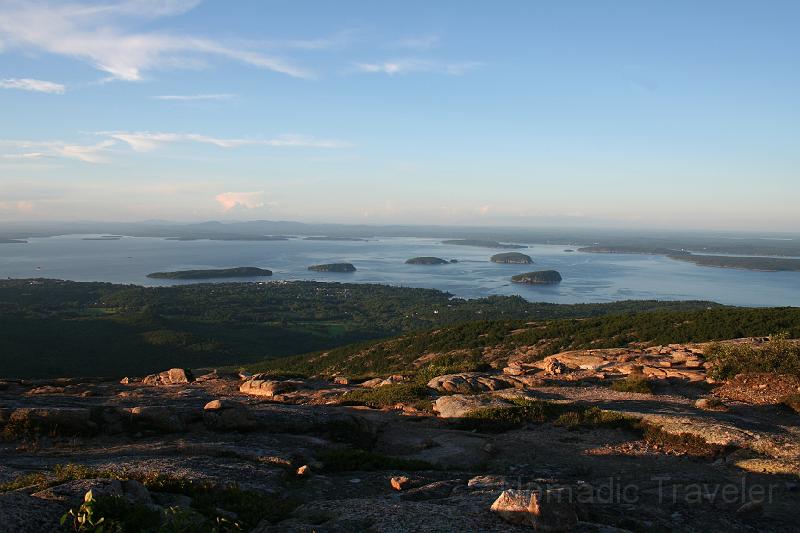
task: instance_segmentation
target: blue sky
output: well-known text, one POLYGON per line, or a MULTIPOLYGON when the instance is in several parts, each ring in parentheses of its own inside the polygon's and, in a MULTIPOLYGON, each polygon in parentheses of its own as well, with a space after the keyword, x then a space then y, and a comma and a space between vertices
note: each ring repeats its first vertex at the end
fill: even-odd
POLYGON ((539 224, 794 230, 800 229, 800 119, 800 3, 792 1, 340 1, 129 0, 120 2, 0 0, 0 220, 284 219, 334 222, 535 225, 539 224))

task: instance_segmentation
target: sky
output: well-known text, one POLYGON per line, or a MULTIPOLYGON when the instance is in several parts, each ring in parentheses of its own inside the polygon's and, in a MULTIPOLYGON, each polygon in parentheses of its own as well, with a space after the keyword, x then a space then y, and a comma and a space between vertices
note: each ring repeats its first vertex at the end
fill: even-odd
POLYGON ((385 0, 176 0, 74 1, 0 0, 0 221, 55 220, 183 221, 271 219, 328 222, 529 226, 550 225, 732 229, 798 231, 800 225, 800 1, 658 0, 385 0))

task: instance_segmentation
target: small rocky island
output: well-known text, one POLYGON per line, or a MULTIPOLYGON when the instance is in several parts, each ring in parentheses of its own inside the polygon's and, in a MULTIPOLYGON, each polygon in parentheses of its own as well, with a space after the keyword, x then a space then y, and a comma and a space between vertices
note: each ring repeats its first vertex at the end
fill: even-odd
POLYGON ((527 248, 527 246, 510 243, 503 243, 491 240, 473 239, 451 239, 442 241, 442 244, 468 246, 503 249, 518 249, 527 248))
POLYGON ((246 277, 244 278, 257 277, 263 277, 272 276, 273 272, 271 270, 254 267, 234 267, 236 268, 197 270, 188 270, 165 272, 155 272, 147 275, 148 278, 161 279, 191 280, 200 279, 233 278, 246 277))
POLYGON ((546 270, 542 271, 538 271, 525 273, 513 276, 511 282, 518 283, 540 285, 547 285, 560 283, 562 281, 562 277, 558 271, 552 270, 546 270))
POLYGON ((517 252, 506 252, 493 255, 490 259, 491 262, 505 264, 530 264, 534 263, 531 257, 525 254, 517 252))
POLYGON ((356 267, 350 263, 334 263, 330 264, 324 264, 309 266, 308 270, 312 271, 321 272, 349 273, 356 271, 356 267))
POLYGON ((406 264, 425 265, 441 265, 445 264, 456 263, 458 260, 448 260, 436 257, 426 256, 422 256, 409 259, 405 262, 406 264))

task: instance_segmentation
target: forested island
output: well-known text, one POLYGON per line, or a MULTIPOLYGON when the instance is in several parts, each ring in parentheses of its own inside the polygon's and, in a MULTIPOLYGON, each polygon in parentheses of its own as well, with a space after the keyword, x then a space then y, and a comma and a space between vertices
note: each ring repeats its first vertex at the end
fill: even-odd
POLYGON ((668 256, 673 259, 693 263, 700 266, 741 269, 747 270, 767 272, 790 271, 800 271, 800 259, 792 258, 762 257, 734 256, 708 255, 701 255, 689 254, 687 255, 676 255, 668 256))
POLYGON ((348 237, 326 236, 309 236, 303 238, 303 240, 316 241, 332 241, 355 242, 364 242, 368 239, 353 237, 348 237))
POLYGON ((406 264, 425 265, 438 265, 449 264, 458 261, 454 260, 450 261, 441 258, 428 256, 422 256, 409 259, 405 261, 406 264))
POLYGON ((27 244, 28 242, 27 240, 19 239, 0 238, 0 244, 27 244))
POLYGON ((442 244, 480 247, 486 248, 507 249, 520 249, 527 248, 527 246, 510 243, 503 243, 491 240, 471 239, 451 239, 442 241, 442 244))
POLYGON ((166 237, 166 240, 183 241, 209 240, 214 241, 286 241, 291 238, 287 236, 277 235, 235 235, 189 235, 173 237, 166 237))
POLYGON ((506 252, 493 255, 490 259, 491 262, 505 264, 532 264, 534 262, 530 256, 517 252, 506 252))
POLYGON ((593 253, 618 254, 662 255, 667 256, 690 255, 690 252, 683 250, 679 250, 668 248, 654 247, 631 245, 622 245, 606 246, 595 245, 591 246, 578 248, 578 252, 593 253))
POLYGON ((543 285, 556 284, 562 282, 562 277, 559 272, 552 270, 546 270, 542 271, 538 271, 525 273, 512 276, 511 281, 515 283, 543 285))
POLYGON ((350 263, 333 263, 331 264, 327 264, 313 265, 308 267, 308 270, 312 271, 323 272, 346 273, 356 272, 356 267, 350 263))
POLYGON ((271 270, 254 267, 234 267, 236 268, 218 269, 196 270, 168 271, 169 272, 155 272, 147 275, 148 278, 161 279, 190 280, 206 279, 229 278, 252 277, 263 277, 272 276, 273 272, 271 270))

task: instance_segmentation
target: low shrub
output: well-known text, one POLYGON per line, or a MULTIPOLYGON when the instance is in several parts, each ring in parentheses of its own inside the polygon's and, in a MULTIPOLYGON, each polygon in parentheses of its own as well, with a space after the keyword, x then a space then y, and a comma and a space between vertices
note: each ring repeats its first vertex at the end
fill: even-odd
POLYGON ((604 427, 611 428, 638 429, 639 424, 639 420, 635 418, 616 411, 603 410, 596 407, 590 407, 583 410, 571 411, 562 414, 554 421, 554 425, 565 427, 569 429, 592 428, 604 427))
POLYGON ((654 392, 650 383, 644 376, 634 375, 630 375, 623 379, 613 382, 611 386, 611 389, 618 392, 629 392, 651 394, 654 392))
POLYGON ((800 376, 800 343, 793 342, 788 339, 786 334, 772 335, 768 341, 760 345, 746 344, 728 344, 714 343, 705 350, 704 357, 713 364, 709 373, 713 378, 722 380, 731 378, 739 373, 767 373, 786 374, 800 376))
POLYGON ((393 406, 397 404, 415 404, 430 397, 430 392, 425 385, 417 383, 399 383, 373 388, 361 388, 348 392, 343 398, 342 403, 345 405, 363 405, 375 408, 379 408, 393 406))
POLYGON ((794 394, 787 397, 781 402, 786 406, 793 410, 796 413, 800 414, 800 394, 794 394))
POLYGON ((512 405, 480 408, 469 412, 457 422, 458 426, 463 429, 476 430, 492 432, 500 432, 518 428, 527 423, 543 423, 554 418, 564 410, 557 404, 545 401, 520 398, 511 400, 512 405))

